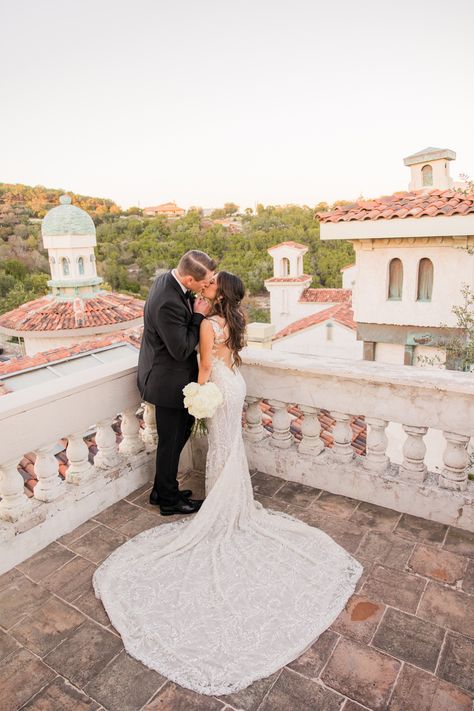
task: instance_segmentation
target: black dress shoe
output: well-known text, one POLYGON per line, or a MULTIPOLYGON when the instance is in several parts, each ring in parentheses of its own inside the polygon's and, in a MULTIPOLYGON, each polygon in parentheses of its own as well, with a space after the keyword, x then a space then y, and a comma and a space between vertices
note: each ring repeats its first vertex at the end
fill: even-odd
MULTIPOLYGON (((154 488, 150 495, 149 499, 149 503, 153 505, 158 505, 160 504, 159 497, 157 492, 154 488)), ((180 494, 181 498, 187 499, 191 497, 192 495, 192 491, 187 489, 188 490, 179 491, 179 496, 180 494)))
POLYGON ((177 514, 191 514, 196 512, 201 508, 202 501, 198 501, 190 499, 180 499, 176 504, 167 506, 163 505, 160 505, 160 512, 162 516, 171 516, 177 514))

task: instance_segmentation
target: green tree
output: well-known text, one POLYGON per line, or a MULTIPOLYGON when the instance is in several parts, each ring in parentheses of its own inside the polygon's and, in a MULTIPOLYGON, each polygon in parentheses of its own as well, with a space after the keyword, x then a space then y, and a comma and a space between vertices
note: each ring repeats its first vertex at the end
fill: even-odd
POLYGON ((219 208, 214 210, 210 215, 211 219, 218 219, 222 218, 229 217, 237 213, 239 209, 239 206, 232 202, 228 202, 224 204, 223 208, 219 208))

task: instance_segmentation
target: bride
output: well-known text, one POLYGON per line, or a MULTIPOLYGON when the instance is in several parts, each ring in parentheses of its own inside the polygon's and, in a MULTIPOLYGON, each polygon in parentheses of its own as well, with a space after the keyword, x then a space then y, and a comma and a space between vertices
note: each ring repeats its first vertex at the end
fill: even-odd
POLYGON ((210 315, 201 323, 199 384, 212 380, 223 393, 224 402, 208 422, 209 446, 206 468, 206 497, 199 512, 191 518, 146 530, 113 552, 94 574, 94 587, 129 654, 183 687, 208 695, 223 695, 241 690, 262 677, 267 677, 302 654, 338 616, 353 592, 363 567, 323 532, 282 513, 265 509, 254 499, 242 435, 241 419, 246 389, 239 367, 241 362, 239 352, 244 343, 245 321, 240 304, 244 294, 243 282, 237 276, 221 270, 202 293, 213 305, 210 315))

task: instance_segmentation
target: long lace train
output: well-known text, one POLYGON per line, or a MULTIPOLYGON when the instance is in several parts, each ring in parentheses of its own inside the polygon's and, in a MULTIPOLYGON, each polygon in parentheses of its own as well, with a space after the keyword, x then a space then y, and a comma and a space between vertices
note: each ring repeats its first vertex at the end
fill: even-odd
POLYGON ((267 510, 254 500, 241 430, 241 415, 246 386, 238 370, 232 371, 222 362, 215 359, 211 378, 224 393, 224 403, 209 423, 209 450, 206 469, 207 496, 198 514, 187 520, 162 525, 143 532, 116 550, 96 571, 93 581, 96 595, 101 598, 113 625, 122 636, 125 648, 133 656, 178 684, 203 694, 221 695, 238 691, 260 678, 268 676, 300 655, 336 618, 349 598, 362 571, 362 566, 325 533, 282 513, 267 510))

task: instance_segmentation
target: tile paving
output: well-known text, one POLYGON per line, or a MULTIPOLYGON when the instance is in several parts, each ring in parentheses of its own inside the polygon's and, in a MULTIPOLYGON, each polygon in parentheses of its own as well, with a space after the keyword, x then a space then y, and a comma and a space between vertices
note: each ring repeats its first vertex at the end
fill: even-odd
MULTIPOLYGON (((473 711, 474 691, 474 534, 366 503, 292 483, 258 472, 253 477, 257 498, 264 506, 286 512, 322 529, 347 549, 364 565, 364 574, 344 611, 308 650, 285 668, 233 695, 211 698, 183 689, 129 657, 92 589, 91 579, 97 565, 117 546, 140 531, 176 518, 164 519, 148 503, 148 486, 142 487, 0 577, 0 677, 1 711, 246 711, 473 711)), ((202 476, 193 473, 186 481, 198 496, 202 493, 202 476)))

